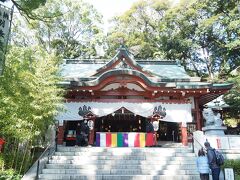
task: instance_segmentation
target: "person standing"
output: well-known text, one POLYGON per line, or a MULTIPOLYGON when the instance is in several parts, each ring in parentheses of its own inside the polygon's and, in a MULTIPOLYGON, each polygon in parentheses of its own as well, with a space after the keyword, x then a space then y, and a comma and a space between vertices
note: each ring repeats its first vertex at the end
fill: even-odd
POLYGON ((81 144, 81 128, 80 123, 77 123, 76 132, 76 142, 75 146, 80 146, 81 144))
POLYGON ((154 128, 152 122, 146 121, 146 132, 149 133, 154 133, 154 128))
POLYGON ((85 121, 81 123, 81 130, 80 128, 82 139, 82 146, 88 146, 88 142, 89 128, 87 124, 87 120, 83 120, 85 121))
POLYGON ((198 152, 198 157, 196 161, 198 171, 200 174, 200 179, 203 180, 209 180, 209 168, 208 159, 206 155, 205 157, 205 151, 204 153, 203 148, 201 148, 198 152))
POLYGON ((149 121, 146 120, 146 133, 151 135, 149 135, 149 136, 147 134, 147 138, 148 136, 151 140, 146 140, 149 142, 153 142, 148 144, 150 145, 146 145, 146 147, 151 147, 155 145, 155 137, 153 124, 149 121), (151 136, 151 138, 149 137, 150 136, 151 136))
POLYGON ((216 160, 216 155, 214 151, 216 150, 211 147, 209 142, 205 142, 204 145, 207 151, 207 155, 208 161, 209 166, 212 172, 212 180, 219 180, 220 170, 220 166, 217 165, 216 160))

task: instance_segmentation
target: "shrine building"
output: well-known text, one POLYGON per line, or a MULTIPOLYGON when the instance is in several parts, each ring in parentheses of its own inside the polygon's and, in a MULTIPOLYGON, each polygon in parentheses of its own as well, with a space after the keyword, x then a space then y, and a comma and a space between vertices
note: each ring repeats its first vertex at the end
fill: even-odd
MULTIPOLYGON (((146 132, 146 128, 148 121, 153 123, 157 141, 168 141, 181 142, 186 146, 188 142, 188 138, 193 131, 202 129, 203 125, 202 111, 203 105, 209 102, 228 91, 233 86, 230 84, 222 84, 206 82, 202 82, 200 77, 193 77, 189 76, 181 65, 177 61, 136 60, 132 57, 126 48, 121 47, 113 58, 107 61, 95 60, 85 60, 67 59, 62 66, 61 74, 64 80, 59 84, 66 89, 64 106, 65 110, 59 113, 56 118, 59 123, 58 144, 66 143, 71 146, 70 140, 74 140, 76 132, 75 132, 77 123, 87 120, 90 127, 89 144, 98 145, 104 142, 101 138, 107 136, 103 133, 139 133, 140 135, 146 132)), ((119 135, 110 137, 119 141, 119 135)))

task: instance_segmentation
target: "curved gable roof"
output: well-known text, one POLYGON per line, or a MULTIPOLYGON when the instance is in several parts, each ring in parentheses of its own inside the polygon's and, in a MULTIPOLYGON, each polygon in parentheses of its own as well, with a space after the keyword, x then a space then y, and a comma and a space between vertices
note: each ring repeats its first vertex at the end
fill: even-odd
POLYGON ((122 63, 123 64, 127 67, 124 68, 129 69, 133 69, 139 71, 144 74, 148 76, 152 76, 150 72, 146 71, 146 70, 144 71, 142 66, 136 61, 131 57, 128 51, 125 47, 121 46, 118 51, 116 55, 107 63, 103 66, 96 70, 97 71, 95 75, 99 75, 111 69, 113 69, 115 68, 122 63))
POLYGON ((71 84, 73 84, 79 86, 95 86, 101 83, 103 80, 113 76, 126 75, 135 76, 141 78, 144 82, 150 86, 161 87, 176 87, 175 83, 162 82, 154 79, 150 79, 144 74, 138 71, 129 69, 116 69, 114 70, 110 70, 105 72, 95 79, 93 80, 82 82, 84 81, 76 81, 71 84))
POLYGON ((177 79, 181 78, 185 79, 189 79, 191 78, 186 72, 184 68, 179 64, 174 61, 139 61, 139 63, 143 68, 143 70, 153 73, 156 76, 167 79, 177 79))
POLYGON ((147 84, 151 86, 160 87, 173 87, 177 89, 197 89, 206 88, 215 89, 213 88, 222 89, 230 89, 229 85, 223 84, 215 84, 207 82, 201 82, 201 77, 192 77, 187 74, 184 68, 174 61, 167 61, 145 60, 134 60, 130 55, 127 49, 123 46, 119 48, 119 49, 116 55, 109 61, 87 60, 79 60, 73 59, 65 60, 65 62, 62 66, 61 76, 62 76, 64 81, 59 84, 66 86, 72 85, 75 86, 94 86, 101 82, 105 79, 111 76, 124 75, 130 75, 137 76, 143 80, 147 84))
MULTIPOLYGON (((115 56, 109 61, 84 60, 66 60, 65 64, 62 67, 61 75, 65 78, 87 78, 92 79, 96 78, 100 76, 108 71, 119 69, 125 69, 125 70, 129 69, 141 72, 141 73, 150 78, 158 78, 171 80, 182 79, 189 81, 192 79, 186 72, 183 67, 178 64, 174 61, 170 61, 142 60, 135 61, 134 59, 130 57, 129 53, 125 47, 121 47, 115 56)), ((200 78, 197 80, 200 81, 200 78)))

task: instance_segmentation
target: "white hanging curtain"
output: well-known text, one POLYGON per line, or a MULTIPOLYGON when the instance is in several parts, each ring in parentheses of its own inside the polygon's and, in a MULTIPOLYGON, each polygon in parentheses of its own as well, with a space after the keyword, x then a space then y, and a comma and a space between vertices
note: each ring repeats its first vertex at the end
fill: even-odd
POLYGON ((89 107, 91 108, 91 112, 97 116, 98 117, 106 116, 107 115, 113 113, 122 107, 123 107, 135 114, 146 118, 152 115, 153 115, 154 108, 157 107, 161 106, 161 107, 166 109, 166 115, 162 120, 162 121, 173 122, 192 122, 191 108, 191 104, 190 103, 182 104, 173 104, 154 102, 135 103, 131 102, 72 102, 68 103, 64 103, 65 111, 59 113, 56 119, 59 120, 60 124, 62 124, 64 120, 68 121, 69 120, 73 121, 76 120, 81 120, 84 118, 83 117, 79 115, 79 111, 80 107, 83 108, 84 104, 87 108, 89 107))

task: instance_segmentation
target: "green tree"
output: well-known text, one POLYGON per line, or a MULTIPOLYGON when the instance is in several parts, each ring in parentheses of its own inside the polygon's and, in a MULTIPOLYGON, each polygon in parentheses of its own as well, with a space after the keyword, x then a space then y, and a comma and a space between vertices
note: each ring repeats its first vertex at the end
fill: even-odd
POLYGON ((60 103, 62 99, 62 89, 56 86, 60 79, 58 73, 60 60, 54 54, 48 54, 42 49, 38 47, 30 47, 26 48, 12 47, 7 55, 6 68, 4 74, 0 79, 0 99, 1 97, 0 106, 1 106, 0 113, 0 137, 5 137, 7 142, 7 150, 5 153, 8 158, 5 160, 6 168, 15 168, 17 171, 22 172, 27 161, 25 157, 26 152, 29 152, 31 146, 39 145, 44 141, 45 133, 49 125, 53 124, 58 108, 60 108, 60 103), (21 144, 25 144, 25 148, 21 148, 21 144))
POLYGON ((108 44, 110 51, 115 47, 114 38, 119 38, 119 34, 129 48, 137 46, 139 52, 135 57, 144 58, 153 57, 157 55, 163 59, 180 60, 186 69, 193 70, 200 76, 206 76, 211 80, 217 77, 222 78, 226 77, 231 71, 239 65, 240 61, 239 50, 239 34, 240 29, 238 4, 237 1, 222 1, 214 0, 200 1, 192 0, 190 1, 182 0, 180 4, 176 6, 171 6, 165 1, 146 1, 142 0, 137 3, 128 11, 121 16, 114 19, 116 25, 115 29, 111 32, 108 44))
MULTIPOLYGON (((23 16, 28 18, 31 19, 40 19, 42 20, 44 18, 48 18, 46 17, 39 16, 34 13, 34 10, 41 6, 44 6, 46 2, 46 0, 10 0, 13 4, 23 16)), ((8 0, 1 0, 1 2, 10 1, 8 0)))
POLYGON ((161 36, 161 40, 163 49, 168 58, 173 59, 180 59, 185 66, 191 64, 198 73, 198 75, 208 74, 208 76, 212 81, 217 74, 221 77, 228 74, 239 65, 239 49, 236 44, 239 42, 239 27, 237 30, 239 16, 237 2, 233 1, 228 2, 215 0, 217 1, 184 1, 177 7, 167 12, 164 19, 165 29, 165 36, 161 36), (235 45, 234 50, 229 48, 232 43, 235 45), (234 28, 230 28, 234 25, 229 24, 235 24, 234 28))
POLYGON ((82 1, 76 0, 49 0, 44 7, 40 8, 35 12, 44 16, 48 16, 50 14, 59 14, 58 16, 51 18, 48 22, 42 21, 31 21, 31 28, 34 32, 34 35, 38 44, 45 48, 48 52, 56 51, 56 53, 64 58, 69 58, 86 57, 95 56, 96 52, 95 45, 102 43, 103 34, 101 29, 102 17, 91 5, 82 1))
POLYGON ((160 31, 162 27, 161 23, 165 13, 170 7, 169 1, 164 1, 152 0, 148 1, 144 0, 140 0, 134 4, 131 8, 122 15, 113 19, 113 23, 115 23, 115 25, 108 35, 107 42, 109 48, 108 50, 108 54, 113 55, 113 50, 119 47, 119 43, 123 43, 122 42, 128 46, 130 50, 134 52, 136 58, 154 58, 154 53, 158 52, 159 47, 160 45, 158 40, 161 32, 160 31))
POLYGON ((0 126, 3 131, 1 131, 2 134, 25 138, 27 137, 32 138, 40 133, 44 133, 45 129, 52 123, 57 110, 58 105, 61 99, 61 89, 57 85, 58 80, 59 82, 58 69, 59 59, 53 55, 49 55, 40 48, 23 48, 12 47, 7 57, 6 72, 4 72, 4 76, 0 78, 1 84, 0 88, 1 104, 0 114, 1 118, 0 126))
POLYGON ((228 113, 228 118, 232 118, 240 124, 240 108, 239 110, 240 104, 240 75, 239 70, 236 69, 235 72, 236 73, 230 76, 232 77, 229 77, 228 81, 233 83, 234 85, 232 89, 224 96, 224 99, 229 106, 230 104, 230 107, 228 113))

